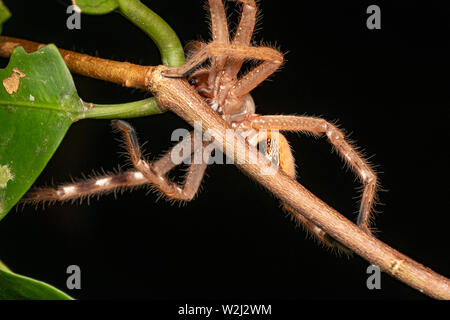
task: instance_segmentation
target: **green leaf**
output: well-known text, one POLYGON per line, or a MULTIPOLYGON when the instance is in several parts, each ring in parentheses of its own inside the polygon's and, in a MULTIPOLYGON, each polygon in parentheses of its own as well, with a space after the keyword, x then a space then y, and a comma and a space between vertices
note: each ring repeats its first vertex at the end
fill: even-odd
POLYGON ((50 45, 28 55, 22 47, 15 48, 8 66, 0 71, 0 126, 0 221, 29 188, 41 172, 57 148, 74 119, 88 108, 78 96, 70 73, 57 49, 54 45, 50 45))
POLYGON ((72 300, 74 299, 61 291, 43 282, 30 278, 16 274, 11 271, 0 260, 0 300, 26 300, 30 299, 35 300, 72 300))
POLYGON ((6 271, 11 272, 11 271, 0 259, 0 270, 2 270, 6 271))
POLYGON ((9 19, 11 15, 8 9, 4 4, 2 0, 0 0, 0 35, 2 31, 2 25, 5 21, 9 19))
POLYGON ((109 13, 117 8, 119 4, 117 0, 77 0, 76 3, 83 13, 97 15, 105 14, 109 13))

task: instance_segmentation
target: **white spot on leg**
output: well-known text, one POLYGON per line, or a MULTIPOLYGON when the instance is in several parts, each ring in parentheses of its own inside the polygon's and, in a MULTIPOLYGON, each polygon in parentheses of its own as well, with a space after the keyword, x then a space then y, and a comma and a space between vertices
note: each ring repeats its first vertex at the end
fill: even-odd
POLYGON ((96 181, 95 185, 100 186, 104 186, 108 184, 110 182, 111 178, 102 178, 104 179, 100 179, 96 181))
POLYGON ((361 173, 362 180, 365 181, 367 178, 367 174, 365 170, 362 170, 361 173))
POLYGON ((328 136, 331 141, 338 141, 340 138, 338 134, 333 130, 330 129, 326 131, 327 136, 328 136))
POLYGON ((66 186, 68 187, 63 187, 64 195, 68 195, 72 194, 76 192, 76 187, 74 186, 66 186))
POLYGON ((345 152, 344 155, 345 159, 350 162, 351 160, 351 158, 347 152, 345 152))
POLYGON ((144 179, 144 177, 142 173, 140 172, 136 172, 134 173, 134 177, 136 180, 140 180, 144 179))
POLYGON ((361 175, 362 179, 365 184, 371 184, 375 182, 376 184, 376 176, 370 171, 365 169, 361 171, 361 175))

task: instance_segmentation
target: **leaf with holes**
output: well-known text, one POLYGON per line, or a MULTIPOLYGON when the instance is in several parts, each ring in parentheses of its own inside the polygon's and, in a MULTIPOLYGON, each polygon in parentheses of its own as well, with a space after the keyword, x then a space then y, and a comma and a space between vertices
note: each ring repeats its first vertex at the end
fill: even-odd
POLYGON ((0 70, 0 219, 1 220, 30 187, 41 172, 57 148, 71 124, 75 120, 77 115, 87 110, 86 104, 79 98, 71 75, 57 48, 53 45, 48 45, 33 53, 27 54, 21 46, 15 49, 6 68, 0 70))

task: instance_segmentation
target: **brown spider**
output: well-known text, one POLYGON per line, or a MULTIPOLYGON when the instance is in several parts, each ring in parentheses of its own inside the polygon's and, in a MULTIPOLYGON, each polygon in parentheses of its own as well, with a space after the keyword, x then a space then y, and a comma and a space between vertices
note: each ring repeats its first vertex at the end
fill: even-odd
MULTIPOLYGON (((188 80, 210 107, 224 118, 235 129, 252 134, 246 135, 247 141, 255 146, 263 142, 269 142, 271 150, 270 155, 284 173, 294 179, 296 178, 295 163, 288 143, 284 136, 275 131, 260 133, 265 130, 293 131, 311 133, 315 135, 326 134, 329 141, 360 179, 364 186, 357 223, 362 229, 369 233, 370 218, 377 187, 377 178, 371 167, 345 138, 342 132, 332 124, 320 118, 297 116, 262 116, 255 113, 255 106, 250 92, 279 68, 283 62, 283 54, 270 47, 254 46, 250 44, 256 21, 257 7, 254 0, 238 0, 242 6, 241 18, 232 40, 230 40, 225 10, 222 0, 209 0, 213 41, 208 44, 197 42, 191 43, 192 53, 186 64, 179 68, 168 68, 164 75, 168 77, 184 77, 191 73, 188 80), (263 61, 241 77, 238 74, 245 60, 263 61), (192 71, 209 59, 211 63, 206 67, 192 71)), ((136 170, 131 170, 120 174, 102 176, 81 182, 61 186, 54 189, 40 189, 29 193, 25 200, 35 202, 46 201, 69 200, 145 184, 150 184, 171 199, 190 201, 197 192, 207 166, 208 159, 203 159, 202 163, 191 163, 183 185, 179 185, 168 180, 166 174, 176 166, 172 161, 170 152, 151 164, 143 159, 134 129, 125 121, 113 121, 114 126, 122 132, 131 161, 136 170)), ((311 233, 328 245, 338 247, 339 245, 334 241, 320 228, 298 214, 285 204, 284 208, 294 213, 311 233)), ((193 139, 185 139, 175 147, 186 145, 194 148, 193 139)), ((191 154, 198 150, 191 148, 191 154)))

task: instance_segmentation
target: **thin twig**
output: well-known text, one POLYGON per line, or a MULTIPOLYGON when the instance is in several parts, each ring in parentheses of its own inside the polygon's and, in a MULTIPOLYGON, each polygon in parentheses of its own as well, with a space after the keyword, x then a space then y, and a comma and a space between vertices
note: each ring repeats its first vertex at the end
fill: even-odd
MULTIPOLYGON (((367 234, 350 221, 319 199, 300 184, 283 173, 278 171, 270 175, 264 174, 260 169, 266 165, 259 156, 256 148, 248 144, 243 137, 235 133, 229 125, 204 102, 185 80, 166 78, 160 73, 167 67, 163 66, 153 67, 146 67, 96 58, 63 50, 63 56, 71 70, 77 73, 111 82, 122 83, 140 88, 146 88, 154 94, 160 106, 163 105, 180 116, 192 125, 197 121, 202 122, 202 129, 210 134, 216 143, 223 143, 222 148, 227 155, 234 158, 236 164, 240 169, 298 212, 294 217, 301 215, 320 227, 334 238, 371 263, 378 266, 384 271, 430 297, 441 299, 450 299, 450 280, 413 260, 372 236, 367 234)), ((19 39, 0 37, 0 56, 7 57, 11 54, 13 47, 20 45, 27 45, 26 50, 36 50, 40 45, 29 46, 29 42, 19 39)))
MULTIPOLYGON (((72 72, 89 77, 119 84, 126 87, 131 87, 145 89, 145 76, 151 67, 138 65, 126 62, 120 62, 91 56, 63 49, 59 49, 60 52, 68 67, 72 72)), ((18 46, 22 46, 26 52, 30 53, 36 51, 46 45, 39 43, 11 37, 0 36, 0 56, 5 57, 9 57, 14 49, 18 46)))

